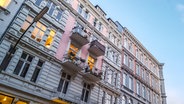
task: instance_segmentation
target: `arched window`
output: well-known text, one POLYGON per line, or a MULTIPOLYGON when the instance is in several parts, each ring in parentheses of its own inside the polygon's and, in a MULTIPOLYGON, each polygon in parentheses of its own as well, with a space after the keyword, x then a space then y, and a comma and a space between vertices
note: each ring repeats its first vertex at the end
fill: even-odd
POLYGON ((0 0, 0 7, 2 7, 6 9, 9 4, 10 4, 11 0, 0 0))

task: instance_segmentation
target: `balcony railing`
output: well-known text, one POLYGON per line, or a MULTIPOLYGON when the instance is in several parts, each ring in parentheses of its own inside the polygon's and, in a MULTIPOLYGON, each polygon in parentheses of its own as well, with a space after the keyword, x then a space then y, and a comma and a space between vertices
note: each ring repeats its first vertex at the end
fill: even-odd
POLYGON ((102 78, 102 71, 94 67, 95 68, 90 69, 90 68, 87 64, 84 69, 84 75, 83 76, 87 79, 92 82, 97 82, 101 80, 102 78))
POLYGON ((89 49, 88 49, 90 53, 97 57, 100 56, 104 55, 105 53, 105 46, 101 44, 98 40, 95 40, 91 42, 90 47, 89 49))
POLYGON ((75 71, 75 73, 84 69, 85 61, 85 60, 81 58, 76 56, 76 55, 71 52, 66 54, 65 54, 62 61, 62 65, 63 65, 65 69, 66 67, 66 70, 72 73, 74 73, 75 71))
POLYGON ((89 43, 89 36, 87 32, 81 28, 79 27, 74 27, 72 31, 72 35, 70 37, 72 41, 72 43, 77 45, 78 49, 79 48, 88 43, 89 43))

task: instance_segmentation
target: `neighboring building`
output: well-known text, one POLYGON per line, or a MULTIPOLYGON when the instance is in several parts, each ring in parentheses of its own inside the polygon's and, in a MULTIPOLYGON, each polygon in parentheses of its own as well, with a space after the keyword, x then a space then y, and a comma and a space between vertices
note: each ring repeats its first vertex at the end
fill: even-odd
POLYGON ((0 40, 2 40, 2 35, 3 37, 4 33, 8 27, 9 25, 12 21, 19 10, 22 4, 25 0, 0 0, 0 27, 1 25, 0 32, 0 40))
MULTIPOLYGON (((122 26, 118 21, 114 22, 111 18, 106 19, 106 14, 98 5, 94 6, 87 0, 25 0, 24 2, 20 0, 8 0, 11 2, 17 2, 20 6, 18 12, 15 16, 7 17, 13 19, 9 26, 8 25, 4 28, 5 34, 1 40, 0 49, 0 63, 2 72, 0 74, 0 103, 5 104, 32 104, 103 104, 166 104, 166 98, 163 74, 163 64, 159 63, 142 45, 130 32, 127 28, 122 26), (11 56, 7 58, 13 46, 18 39, 25 31, 28 26, 32 23, 33 19, 41 10, 45 6, 49 6, 49 11, 36 23, 31 26, 23 37, 11 56)), ((0 15, 0 18, 6 20, 6 18, 0 15)), ((7 7, 12 8, 13 4, 7 7)), ((7 10, 11 12, 13 10, 9 9, 7 10)))

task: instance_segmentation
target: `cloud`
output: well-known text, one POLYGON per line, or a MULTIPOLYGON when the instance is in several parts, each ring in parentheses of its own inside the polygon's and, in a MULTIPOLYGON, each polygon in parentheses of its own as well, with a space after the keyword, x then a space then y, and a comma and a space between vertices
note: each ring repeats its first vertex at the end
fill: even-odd
POLYGON ((181 19, 183 23, 184 21, 184 4, 178 4, 177 6, 176 4, 176 9, 180 12, 181 16, 181 19))

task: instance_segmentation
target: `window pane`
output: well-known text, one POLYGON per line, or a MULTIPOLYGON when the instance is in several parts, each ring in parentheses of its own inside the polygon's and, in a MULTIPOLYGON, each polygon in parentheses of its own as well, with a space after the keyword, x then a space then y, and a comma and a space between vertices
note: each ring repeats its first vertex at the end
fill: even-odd
POLYGON ((81 100, 83 101, 84 97, 85 89, 83 89, 82 92, 81 100))
POLYGON ((22 53, 21 57, 22 59, 26 59, 27 55, 26 53, 22 53))
POLYGON ((22 62, 20 59, 13 73, 17 75, 18 75, 20 71, 23 64, 23 60, 22 62))
POLYGON ((87 102, 88 98, 89 91, 86 91, 85 100, 83 101, 87 102))
POLYGON ((65 84, 63 89, 63 93, 66 94, 69 82, 67 81, 65 81, 65 84))
POLYGON ((39 68, 36 68, 31 79, 32 82, 36 82, 37 78, 39 74, 40 70, 39 68))
POLYGON ((57 89, 58 92, 61 92, 64 80, 61 78, 59 84, 58 88, 57 89))
POLYGON ((14 97, 5 96, 7 95, 0 94, 0 104, 12 104, 13 98, 14 97))
POLYGON ((31 62, 33 58, 32 56, 29 56, 27 60, 27 61, 31 62))
POLYGON ((23 77, 25 77, 29 68, 30 64, 26 63, 24 67, 20 76, 23 77))
POLYGON ((40 67, 42 67, 43 63, 43 62, 39 60, 38 64, 36 64, 40 67))
POLYGON ((67 79, 70 80, 71 76, 69 75, 68 74, 67 79))

